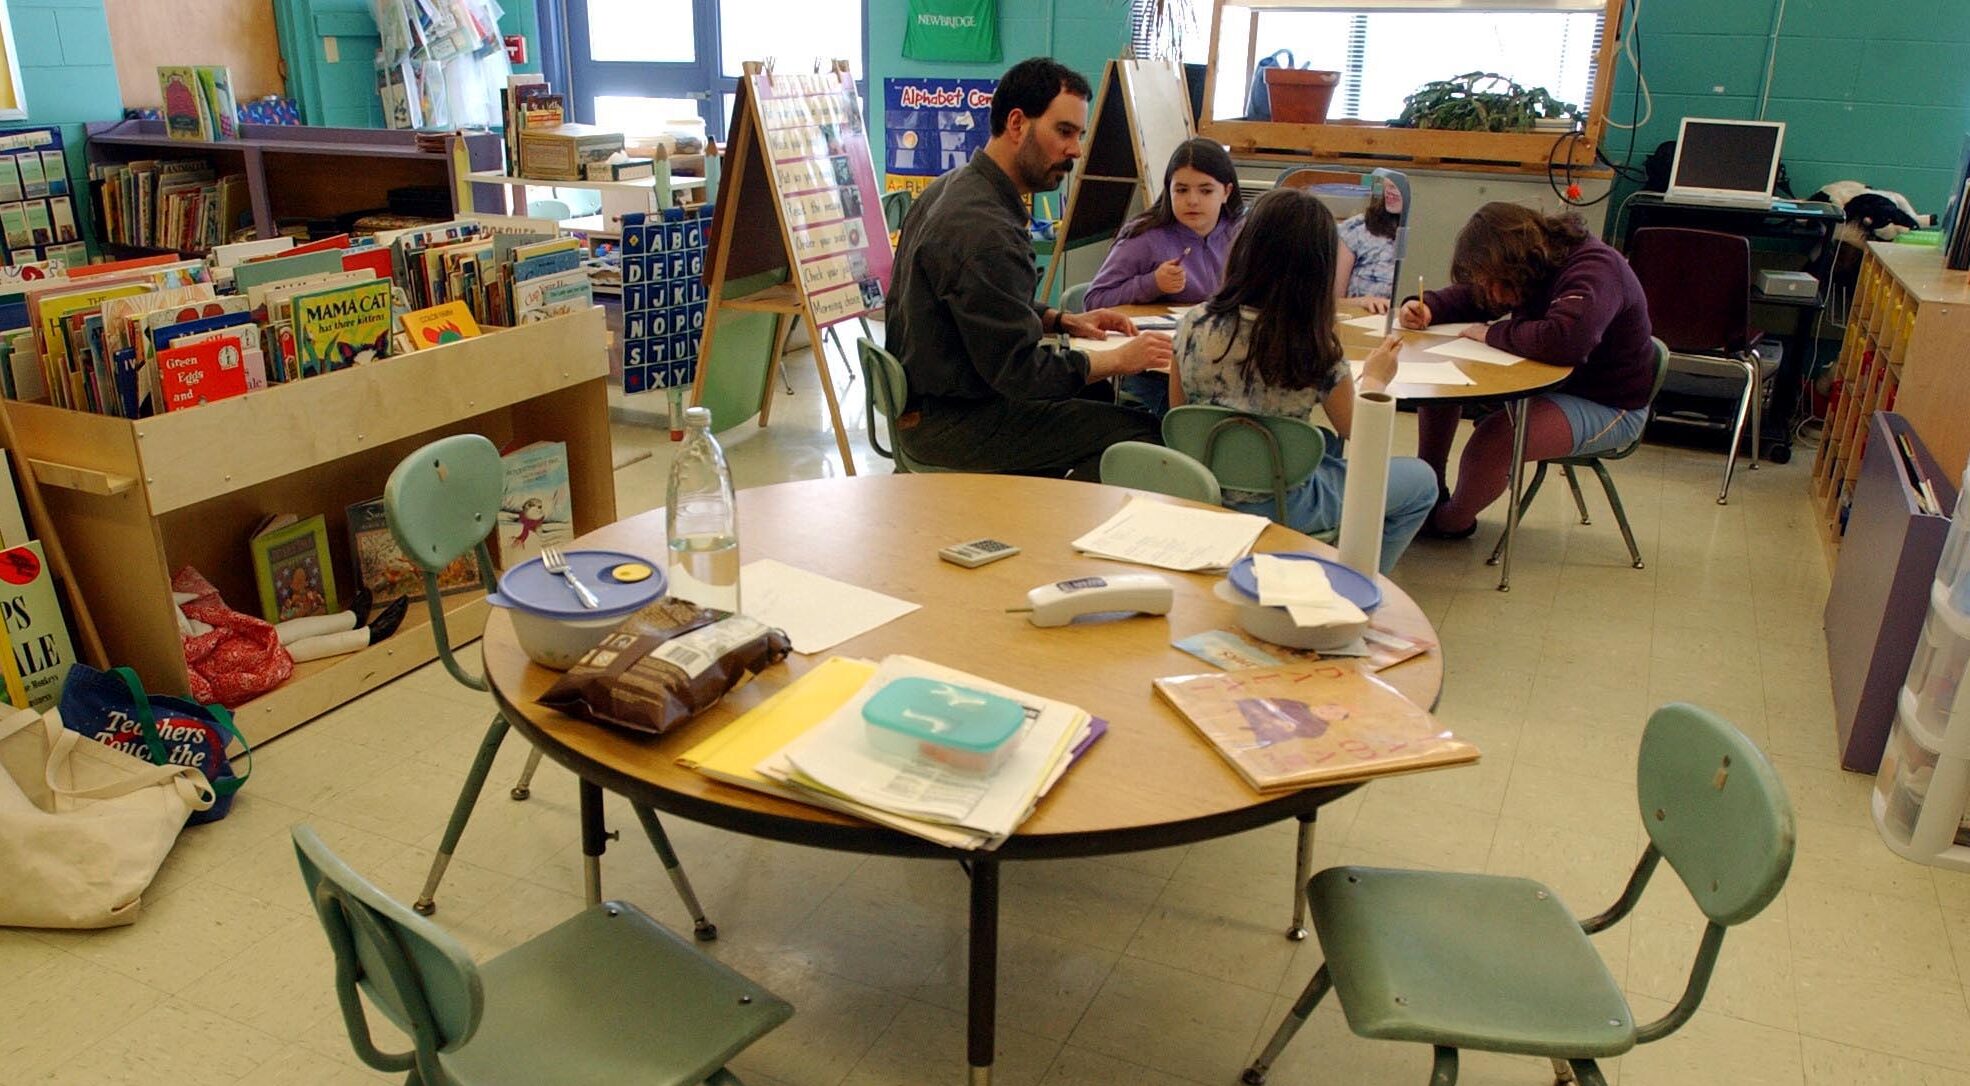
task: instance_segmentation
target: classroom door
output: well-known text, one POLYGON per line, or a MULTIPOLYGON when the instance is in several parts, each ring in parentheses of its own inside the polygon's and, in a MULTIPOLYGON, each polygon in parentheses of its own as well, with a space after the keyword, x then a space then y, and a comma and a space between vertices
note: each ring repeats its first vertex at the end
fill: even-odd
POLYGON ((368 0, 275 0, 276 24, 290 93, 297 101, 305 124, 383 128, 384 120, 376 81, 375 56, 382 43, 368 0))

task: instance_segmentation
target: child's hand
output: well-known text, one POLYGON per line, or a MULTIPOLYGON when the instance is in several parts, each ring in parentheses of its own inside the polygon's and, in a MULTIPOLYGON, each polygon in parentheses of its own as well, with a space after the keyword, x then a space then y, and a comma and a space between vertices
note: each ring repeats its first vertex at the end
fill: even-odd
POLYGON ((1398 323, 1403 327, 1409 329, 1424 329, 1434 322, 1430 308, 1419 299, 1404 302, 1398 313, 1398 323))
POLYGON ((1378 296, 1362 296, 1343 299, 1345 304, 1362 310, 1365 314, 1373 315, 1386 314, 1391 306, 1387 298, 1378 296))
POLYGON ((1398 357, 1403 338, 1400 334, 1391 334, 1368 355, 1362 377, 1362 391, 1380 391, 1392 382, 1397 373, 1398 357))
POLYGON ((1176 257, 1159 264, 1154 273, 1154 280, 1159 292, 1165 295, 1174 295, 1183 291, 1187 284, 1187 276, 1181 264, 1181 257, 1176 257))
POLYGON ((1482 322, 1475 322, 1460 330, 1459 336, 1482 343, 1486 342, 1489 325, 1482 322))

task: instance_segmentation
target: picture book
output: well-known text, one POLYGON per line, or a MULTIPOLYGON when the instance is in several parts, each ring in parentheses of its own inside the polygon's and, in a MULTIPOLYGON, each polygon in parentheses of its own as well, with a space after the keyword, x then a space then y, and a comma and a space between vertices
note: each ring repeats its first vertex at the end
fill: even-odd
POLYGON ((307 377, 389 355, 392 318, 390 281, 373 279, 294 295, 290 303, 290 318, 294 330, 300 376, 307 377))
POLYGON ((514 287, 515 324, 534 322, 586 309, 593 304, 590 280, 585 270, 577 269, 568 272, 517 282, 514 287))
POLYGON ((466 306, 462 301, 453 300, 442 304, 406 313, 402 319, 405 330, 412 340, 413 349, 420 350, 478 336, 481 330, 466 306))
POLYGON ((244 294, 254 287, 274 282, 309 275, 342 272, 341 252, 338 248, 311 252, 285 253, 275 257, 242 263, 233 270, 236 290, 244 294))
POLYGON ((7 450, 0 449, 0 547, 9 548, 21 547, 29 542, 30 534, 12 469, 12 459, 7 450))
POLYGON ((200 93, 205 103, 212 128, 212 139, 232 139, 238 136, 238 110, 228 67, 215 65, 202 65, 195 68, 200 93))
POLYGON ((30 542, 0 553, 0 591, 5 593, 5 603, 0 609, 11 644, 14 664, 23 681, 30 705, 37 710, 52 708, 58 701, 65 676, 76 659, 54 578, 39 542, 30 542))
POLYGON ((173 139, 210 140, 215 135, 209 107, 196 68, 185 66, 160 66, 158 74, 163 103, 163 113, 167 134, 173 139))
POLYGON ((157 359, 164 411, 175 411, 243 394, 248 390, 247 372, 244 364, 242 341, 237 337, 218 337, 198 341, 189 345, 169 347, 158 352, 157 359))
MULTIPOLYGON (((425 597, 424 572, 404 554, 389 528, 382 498, 349 505, 347 515, 351 556, 361 583, 370 591, 373 601, 379 605, 400 597, 417 600, 425 597)), ((482 583, 476 554, 469 552, 448 565, 438 576, 440 591, 446 595, 478 589, 482 583)))
POLYGON ((1154 688, 1253 787, 1262 792, 1295 789, 1472 762, 1479 757, 1478 749, 1445 730, 1429 713, 1352 661, 1324 661, 1156 679, 1154 688))
POLYGON ((537 442, 505 454, 502 458, 504 471, 501 505, 496 532, 495 555, 502 569, 510 569, 539 554, 544 545, 566 545, 574 538, 566 448, 563 442, 537 442))
POLYGON ((331 614, 338 610, 325 518, 320 514, 302 520, 290 514, 268 519, 249 541, 264 619, 275 624, 295 618, 331 614))

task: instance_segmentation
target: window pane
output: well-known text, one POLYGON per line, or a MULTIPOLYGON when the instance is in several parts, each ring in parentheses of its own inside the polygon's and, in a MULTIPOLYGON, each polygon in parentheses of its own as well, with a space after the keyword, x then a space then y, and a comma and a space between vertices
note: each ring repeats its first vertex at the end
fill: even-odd
POLYGON ((847 59, 859 80, 863 65, 863 0, 802 0, 798 4, 780 0, 720 0, 722 71, 726 76, 738 76, 743 62, 773 59, 782 71, 809 71, 813 60, 847 59))
POLYGON ((693 0, 586 0, 589 23, 589 53, 592 60, 618 62, 693 62, 696 58, 694 33, 693 0))
POLYGON ((1378 121, 1393 119, 1403 110, 1403 99, 1425 83, 1475 71, 1498 73, 1526 87, 1544 87, 1558 99, 1585 108, 1589 92, 1593 61, 1592 48, 1601 16, 1593 14, 1511 13, 1507 14, 1421 13, 1409 14, 1381 13, 1369 15, 1358 117, 1378 121))
POLYGON ((666 131, 671 121, 697 121, 700 117, 697 101, 689 98, 671 98, 597 95, 594 100, 595 124, 601 129, 620 132, 630 136, 653 135, 666 131))

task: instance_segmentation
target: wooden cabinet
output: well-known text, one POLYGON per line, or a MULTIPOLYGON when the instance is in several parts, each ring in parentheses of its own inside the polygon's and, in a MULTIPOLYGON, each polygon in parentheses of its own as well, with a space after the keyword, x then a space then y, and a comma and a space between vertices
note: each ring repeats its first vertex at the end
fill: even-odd
MULTIPOLYGON (((593 309, 270 388, 179 412, 134 421, 26 403, 9 404, 22 457, 35 474, 112 664, 133 665, 154 692, 185 693, 189 683, 169 585, 176 569, 195 566, 235 609, 258 614, 259 600, 247 546, 248 533, 268 513, 324 514, 329 524, 335 577, 344 594, 358 582, 348 551, 345 507, 381 495, 390 470, 408 453, 439 436, 480 433, 502 447, 540 440, 565 441, 577 536, 616 520, 605 378, 608 370, 603 310, 593 309)), ((420 603, 393 638, 353 654, 300 664, 287 682, 236 711, 241 730, 255 743, 278 734, 435 658, 426 609, 420 603)), ((449 596, 447 625, 455 642, 477 637, 487 611, 482 594, 449 596)))
POLYGON ((1835 547, 1844 532, 1872 416, 1875 411, 1892 409, 1905 418, 1928 449, 1949 482, 1960 478, 1970 454, 1970 368, 1963 363, 1970 354, 1970 274, 1946 269, 1937 248, 1871 242, 1859 272, 1837 368, 1838 387, 1812 473, 1812 489, 1828 545, 1835 547))

